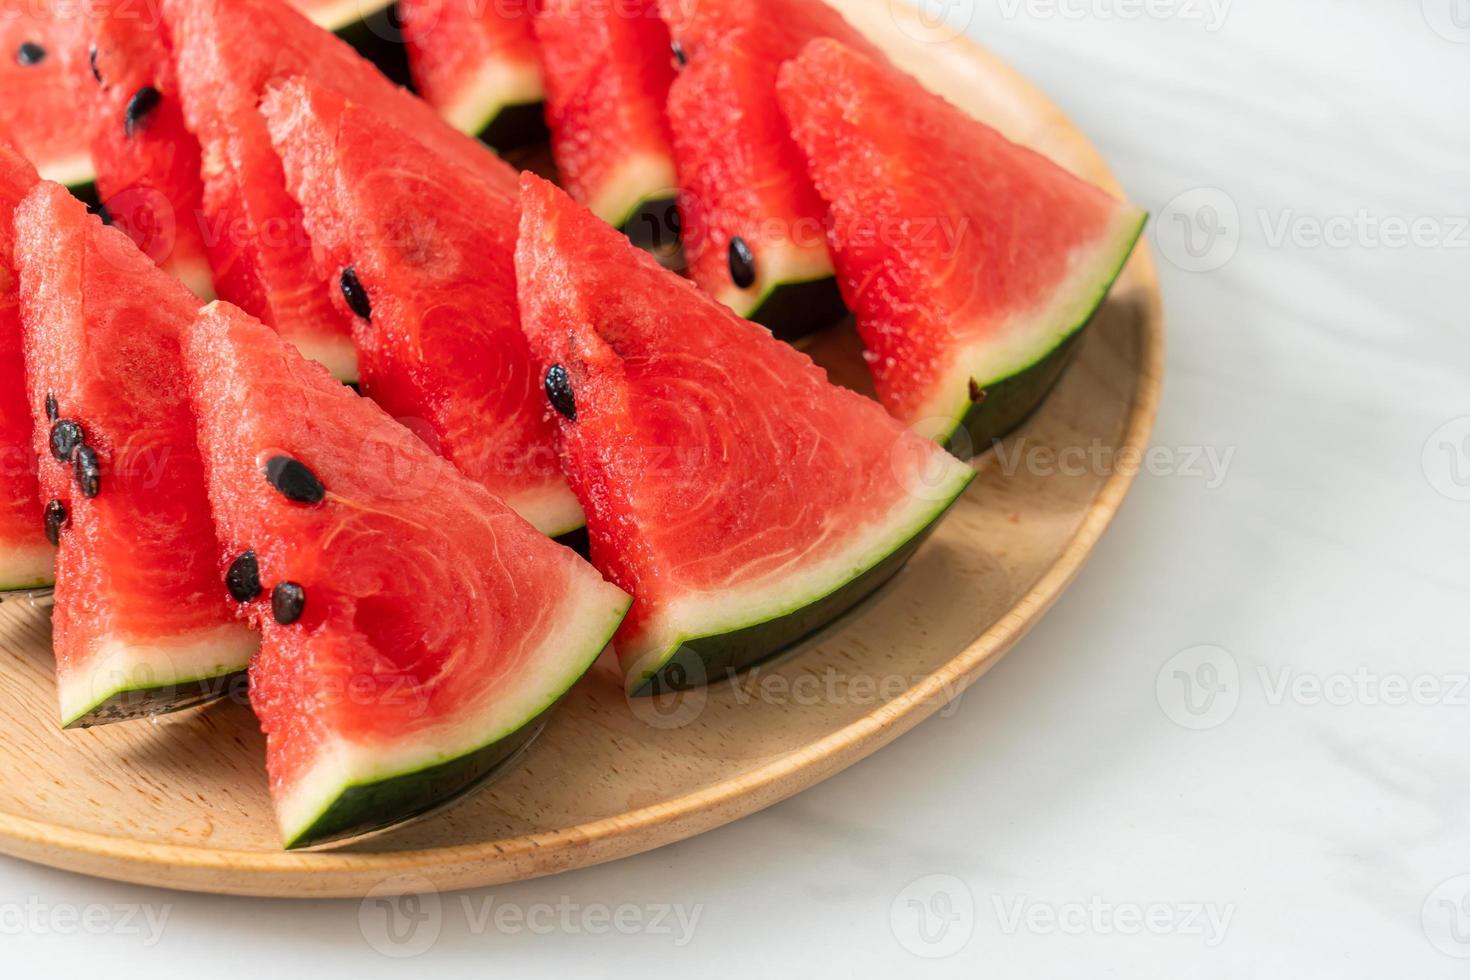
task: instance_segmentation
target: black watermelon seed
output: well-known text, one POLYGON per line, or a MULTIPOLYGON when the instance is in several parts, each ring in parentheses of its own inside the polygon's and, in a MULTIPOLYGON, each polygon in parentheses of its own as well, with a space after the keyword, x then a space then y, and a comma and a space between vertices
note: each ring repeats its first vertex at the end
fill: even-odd
POLYGON ((40 64, 48 56, 45 48, 35 42, 27 41, 19 46, 16 55, 16 60, 19 65, 29 67, 40 64))
POLYGON ((61 532, 66 526, 70 516, 65 505, 60 499, 53 499, 45 506, 45 529, 46 537, 53 546, 58 545, 61 532))
POLYGON ((259 568, 256 553, 252 550, 246 550, 234 559, 227 570, 226 583, 230 596, 240 603, 249 602, 257 598, 263 591, 259 576, 259 568))
POLYGON ((76 449, 74 460, 76 482, 84 497, 90 499, 96 497, 100 491, 100 467, 98 458, 94 449, 87 445, 81 445, 76 449))
POLYGON ((340 287, 343 295, 350 309, 359 317, 365 320, 371 320, 371 304, 369 296, 356 274, 354 266, 348 266, 343 271, 340 278, 340 287))
POLYGON ((560 365, 554 365, 548 370, 545 381, 545 391, 552 406, 563 416, 572 422, 577 418, 576 404, 569 377, 565 369, 560 365))
POLYGON ((53 394, 48 394, 45 400, 45 412, 48 420, 55 422, 58 418, 59 410, 57 401, 53 394))
POLYGON ((971 403, 979 404, 984 401, 988 393, 973 377, 968 381, 968 392, 971 403))
MULTIPOLYGON (((53 425, 50 435, 50 446, 54 457, 60 462, 70 462, 74 452, 86 441, 83 429, 77 422, 70 420, 60 420, 53 425)), ((48 402, 48 415, 52 405, 48 402)))
POLYGON ((680 42, 676 40, 671 42, 671 48, 676 64, 681 67, 686 66, 688 62, 687 56, 680 42))
POLYGON ((308 504, 319 504, 325 497, 325 487, 317 475, 305 464, 290 456, 278 455, 267 460, 265 471, 268 482, 287 498, 293 501, 308 504))
POLYGON ((730 240, 728 260, 731 277, 737 288, 745 289, 753 285, 756 279, 755 259, 749 247, 742 237, 736 236, 730 240))
POLYGON ((132 137, 138 128, 145 123, 147 118, 160 103, 162 98, 161 92, 153 86, 143 86, 134 93, 126 108, 125 115, 125 135, 132 137))
POLYGON ((94 43, 90 48, 89 53, 89 62, 90 68, 95 80, 101 85, 103 79, 97 64, 98 55, 98 51, 97 47, 94 43))
POLYGON ((304 588, 298 583, 286 581, 277 584, 272 591, 271 603, 273 616, 280 625, 289 625, 297 621, 302 614, 306 598, 304 588))

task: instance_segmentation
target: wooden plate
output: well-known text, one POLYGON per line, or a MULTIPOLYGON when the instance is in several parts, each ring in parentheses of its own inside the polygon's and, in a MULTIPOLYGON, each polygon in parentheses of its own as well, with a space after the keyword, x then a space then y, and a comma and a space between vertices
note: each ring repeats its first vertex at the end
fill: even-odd
MULTIPOLYGON (((116 879, 211 892, 283 896, 359 896, 399 874, 415 873, 442 890, 500 883, 612 860, 709 830, 796 793, 873 752, 937 710, 985 672, 1027 631, 1066 587, 1120 505, 1152 426, 1162 370, 1162 321, 1155 274, 1146 246, 1142 245, 1089 332, 1064 382, 1026 428, 979 462, 982 477, 900 576, 864 606, 799 650, 738 680, 669 701, 626 702, 611 668, 603 663, 575 690, 518 767, 484 793, 411 827, 337 851, 283 854, 268 803, 262 740, 247 708, 230 702, 161 720, 68 734, 57 730, 47 614, 21 599, 0 605, 0 851, 42 863, 116 879), (1054 453, 1080 446, 1061 465, 1054 453)), ((938 43, 901 0, 838 0, 838 6, 901 64, 947 97, 1096 182, 1115 186, 1102 160, 1055 106, 991 55, 960 38, 938 43)), ((820 338, 814 353, 846 381, 863 377, 849 330, 820 338)))

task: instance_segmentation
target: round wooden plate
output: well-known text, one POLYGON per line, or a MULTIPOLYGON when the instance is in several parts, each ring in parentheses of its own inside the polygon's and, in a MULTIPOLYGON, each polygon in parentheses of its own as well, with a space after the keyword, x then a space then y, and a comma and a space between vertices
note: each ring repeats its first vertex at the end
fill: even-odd
MULTIPOLYGON (((262 739, 246 706, 228 702, 161 720, 66 734, 57 728, 47 614, 23 599, 0 603, 0 852, 108 878, 210 892, 279 896, 361 896, 400 874, 414 873, 442 890, 500 883, 612 860, 706 831, 788 797, 872 753, 946 704, 999 659, 1064 590, 1117 510, 1145 447, 1157 405, 1162 365, 1162 318, 1155 274, 1146 245, 1140 245, 1059 388, 1026 427, 977 463, 982 474, 940 529, 893 582, 859 609, 793 653, 736 680, 671 699, 627 703, 611 665, 602 663, 577 687, 520 764, 485 792, 410 827, 336 851, 282 853, 267 796, 262 739), (1083 449, 1059 464, 1055 453, 1070 446, 1083 449)), ((1091 180, 1117 189, 1101 158, 1053 104, 991 55, 961 38, 935 35, 902 0, 837 0, 837 6, 906 68, 948 98, 1091 180)), ((819 339, 812 352, 843 381, 859 385, 864 374, 850 330, 840 328, 819 339)))

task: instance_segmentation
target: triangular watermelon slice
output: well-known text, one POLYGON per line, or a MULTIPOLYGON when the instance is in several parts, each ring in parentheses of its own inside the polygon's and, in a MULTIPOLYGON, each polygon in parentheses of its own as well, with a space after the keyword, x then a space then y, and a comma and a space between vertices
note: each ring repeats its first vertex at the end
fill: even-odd
POLYGON ((677 190, 666 102, 675 71, 668 30, 658 16, 655 0, 639 0, 613 8, 599 0, 547 0, 534 20, 547 86, 546 113, 561 186, 575 199, 643 245, 665 251, 677 241, 677 220, 670 217, 677 190))
POLYGON ((257 645, 256 636, 236 620, 221 578, 214 535, 180 357, 178 330, 195 316, 197 301, 183 285, 157 268, 122 232, 105 227, 58 184, 36 185, 16 211, 16 263, 21 279, 29 391, 47 523, 59 539, 53 632, 62 722, 69 727, 83 727, 186 707, 224 694, 230 676, 244 669, 257 645))
POLYGON ((507 167, 505 180, 492 183, 444 158, 363 106, 298 77, 268 89, 261 107, 284 167, 288 188, 303 208, 306 227, 329 265, 327 277, 343 283, 356 300, 355 334, 362 391, 391 414, 409 423, 465 474, 488 488, 546 534, 559 535, 583 526, 581 510, 556 465, 556 435, 517 310, 514 253, 519 217, 518 186, 507 167))
POLYGON ((81 91, 76 83, 75 65, 86 58, 78 4, 71 0, 31 0, 0 5, 0 93, 0 131, 35 165, 45 179, 58 181, 81 191, 90 188, 94 174, 88 146, 89 114, 79 109, 81 91))
POLYGON ((748 665, 818 628, 862 599, 895 572, 973 478, 973 471, 930 442, 904 429, 874 402, 833 384, 809 358, 706 297, 548 183, 525 174, 517 268, 524 325, 545 365, 548 397, 559 414, 567 474, 586 510, 593 563, 636 599, 616 644, 630 693, 647 693, 709 679, 748 665))
POLYGON ((36 473, 33 418, 26 391, 24 355, 18 279, 12 260, 14 241, 12 216, 16 207, 38 180, 36 170, 8 145, 0 141, 0 592, 40 587, 52 583, 55 549, 46 539, 36 473))
POLYGON ((92 94, 92 155, 96 168, 97 195, 115 224, 129 235, 148 256, 207 301, 215 294, 204 239, 200 146, 186 128, 166 32, 155 18, 142 18, 132 0, 93 0, 88 6, 91 47, 80 84, 92 94))
POLYGON ((350 340, 352 315, 335 284, 322 281, 314 272, 310 243, 301 226, 301 213, 286 191, 280 165, 256 105, 271 79, 300 74, 366 102, 424 142, 473 169, 506 167, 484 148, 444 123, 427 104, 391 83, 344 42, 316 26, 280 0, 162 0, 167 24, 174 42, 186 121, 203 146, 207 228, 218 294, 267 321, 311 357, 325 364, 341 380, 355 380, 358 368, 350 340))
POLYGON ((1146 214, 1092 187, 1040 155, 1011 142, 900 73, 832 40, 815 41, 781 72, 780 97, 821 193, 831 203, 831 237, 846 301, 854 311, 881 400, 898 419, 960 450, 983 451, 1032 412, 1059 377, 1077 334, 1102 302, 1140 235, 1146 214))
POLYGON ((544 84, 533 27, 533 0, 399 0, 398 5, 409 62, 417 91, 455 127, 501 151, 543 140, 546 134, 542 111, 544 84))
POLYGON ((286 846, 307 846, 390 826, 461 796, 495 771, 537 731, 538 722, 595 659, 623 618, 630 600, 569 550, 544 537, 486 490, 465 478, 369 400, 355 396, 257 322, 227 304, 213 304, 185 332, 185 351, 219 533, 251 619, 264 631, 262 649, 251 669, 251 702, 266 732, 272 793, 286 846))
POLYGON ((780 337, 791 339, 834 322, 844 312, 824 234, 825 206, 814 189, 776 101, 775 84, 779 66, 813 37, 834 36, 868 49, 867 42, 833 10, 817 0, 660 0, 660 8, 685 63, 671 87, 668 107, 678 172, 683 245, 691 276, 706 291, 737 312, 771 328, 780 337))

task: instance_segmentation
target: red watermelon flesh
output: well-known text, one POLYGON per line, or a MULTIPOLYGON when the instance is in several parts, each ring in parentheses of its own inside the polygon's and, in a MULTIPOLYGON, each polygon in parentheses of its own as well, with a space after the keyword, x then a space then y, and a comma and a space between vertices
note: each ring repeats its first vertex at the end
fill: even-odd
POLYGON ((546 113, 561 185, 572 197, 615 226, 623 226, 646 202, 675 197, 676 181, 666 105, 674 70, 668 31, 658 16, 655 0, 635 0, 611 7, 601 0, 548 0, 534 20, 547 86, 546 113))
POLYGON ((95 0, 89 5, 92 51, 79 84, 91 87, 93 122, 91 149, 97 173, 97 193, 112 219, 151 258, 204 299, 213 298, 214 290, 204 236, 200 146, 186 127, 166 32, 157 17, 143 17, 131 0, 95 0))
POLYGON ((533 0, 399 0, 398 8, 415 86, 419 93, 455 127, 470 135, 482 135, 492 145, 504 149, 523 142, 530 132, 519 126, 507 126, 509 116, 519 108, 536 117, 545 92, 533 26, 533 0))
MULTIPOLYGON (((840 15, 817 0, 701 0, 697 3, 666 0, 659 6, 688 62, 672 84, 668 106, 679 180, 683 244, 691 276, 706 291, 736 311, 790 335, 827 324, 823 322, 774 322, 761 311, 780 287, 829 279, 834 273, 824 234, 825 206, 814 189, 776 101, 775 85, 778 67, 813 37, 834 36, 877 53, 840 15), (748 285, 737 279, 731 241, 738 238, 750 252, 753 268, 748 285)), ((781 319, 811 312, 799 309, 775 313, 781 319)))
POLYGON ((685 673, 743 666, 823 624, 877 586, 867 575, 881 568, 933 525, 974 476, 968 467, 898 424, 874 402, 832 383, 809 358, 704 296, 546 182, 525 174, 517 265, 524 327, 548 372, 548 391, 558 406, 567 474, 586 511, 593 563, 636 599, 615 644, 631 690, 642 691, 675 664, 685 673), (701 659, 681 661, 686 647, 701 659))
POLYGON ((376 110, 439 151, 473 169, 499 172, 504 166, 478 144, 447 126, 425 103, 392 84, 345 43, 277 0, 162 0, 175 48, 186 121, 204 148, 205 211, 217 292, 275 326, 281 333, 346 381, 357 377, 349 313, 339 301, 337 284, 323 282, 314 270, 311 244, 303 229, 300 209, 286 191, 282 171, 256 104, 271 79, 304 73, 318 82, 373 104, 376 110))
POLYGON ((261 106, 284 166, 288 187, 303 207, 307 229, 331 263, 328 276, 339 282, 349 267, 362 291, 368 317, 354 317, 362 391, 395 417, 406 420, 463 473, 488 488, 543 532, 556 536, 582 526, 582 514, 556 463, 555 433, 527 341, 520 328, 515 289, 514 251, 519 219, 518 187, 508 167, 505 181, 489 182, 455 165, 357 103, 298 78, 269 89, 261 106))
POLYGON ((184 349, 221 543, 228 559, 252 551, 264 593, 245 607, 263 633, 262 649, 251 669, 251 701, 266 733, 272 793, 286 845, 303 846, 391 825, 463 793, 501 763, 602 650, 630 602, 571 551, 548 540, 477 483, 467 480, 368 399, 357 397, 241 311, 217 302, 186 330, 184 349), (289 499, 267 480, 267 461, 286 456, 308 469, 321 493, 289 499))
POLYGON ((65 514, 58 553, 53 631, 62 719, 67 726, 84 726, 184 707, 223 693, 224 679, 244 669, 257 644, 254 635, 234 618, 216 560, 216 544, 180 358, 179 330, 194 317, 198 301, 181 283, 161 271, 119 231, 105 227, 60 186, 46 182, 35 187, 16 211, 16 263, 21 279, 27 367, 42 495, 65 514), (79 439, 67 440, 64 429, 80 425, 79 439))
POLYGON ((74 67, 85 60, 84 28, 78 4, 64 0, 29 0, 0 5, 0 93, 0 133, 6 133, 25 157, 35 165, 43 177, 72 186, 88 185, 94 177, 88 146, 89 128, 87 114, 76 110, 81 98, 74 67))
POLYGON ((55 549, 46 541, 36 474, 36 454, 33 441, 34 422, 26 391, 24 356, 18 281, 12 261, 14 240, 12 222, 15 208, 38 179, 35 169, 9 146, 0 142, 0 591, 31 588, 52 583, 55 549))
POLYGON ((1043 363, 1085 324, 1125 262, 1142 227, 1143 213, 1077 178, 1044 157, 1011 142, 907 77, 831 40, 815 41, 781 72, 780 99, 832 215, 831 238, 847 303, 855 312, 881 399, 896 417, 939 439, 949 438, 974 411, 1003 409, 1008 418, 969 419, 980 450, 1046 392, 1030 369, 1043 363), (1000 386, 1017 377, 1027 383, 1004 391, 1000 386))

